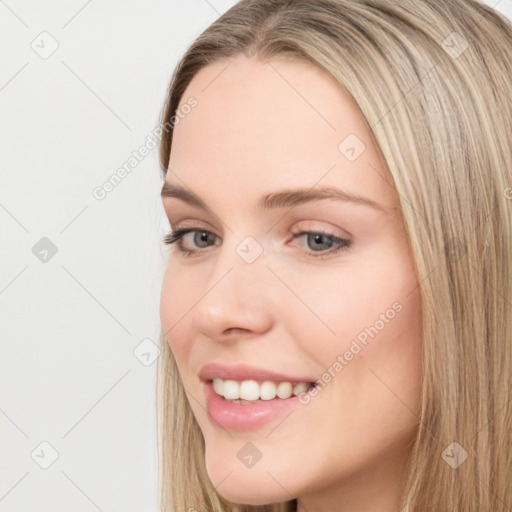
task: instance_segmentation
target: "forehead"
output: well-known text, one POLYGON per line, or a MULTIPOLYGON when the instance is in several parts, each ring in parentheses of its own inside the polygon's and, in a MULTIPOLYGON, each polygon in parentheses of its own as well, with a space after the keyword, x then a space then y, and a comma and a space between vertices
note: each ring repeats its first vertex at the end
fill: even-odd
POLYGON ((174 130, 169 167, 197 192, 207 191, 213 180, 219 190, 233 193, 233 188, 248 198, 249 192, 272 188, 324 185, 340 186, 355 193, 362 193, 390 206, 395 206, 395 196, 365 121, 352 97, 326 72, 306 62, 295 60, 274 59, 265 61, 239 56, 228 61, 217 62, 200 70, 190 83, 182 97, 178 111, 193 96, 198 104, 179 120, 174 130))

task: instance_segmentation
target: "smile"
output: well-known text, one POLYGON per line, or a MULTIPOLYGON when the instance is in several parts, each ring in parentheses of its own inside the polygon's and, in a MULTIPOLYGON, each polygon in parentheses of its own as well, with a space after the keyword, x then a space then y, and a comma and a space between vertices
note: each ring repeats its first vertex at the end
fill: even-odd
POLYGON ((213 387, 215 392, 227 400, 245 404, 258 401, 264 401, 276 399, 287 399, 292 396, 296 396, 305 391, 314 385, 314 383, 300 382, 300 383, 264 381, 248 380, 239 381, 228 379, 215 378, 213 381, 213 387))
MULTIPOLYGON (((218 379, 216 385, 222 394, 215 390, 213 381, 207 381, 203 383, 205 391, 208 414, 210 421, 224 429, 245 431, 256 429, 301 405, 298 396, 290 392, 291 382, 281 382, 277 384, 271 381, 263 381, 260 385, 257 381, 241 381, 241 382, 218 379), (242 396, 255 396, 256 392, 270 398, 275 389, 275 394, 273 398, 247 400, 238 398, 226 399, 223 394, 227 391, 228 396, 237 396, 237 390, 242 390, 242 396), (247 389, 252 395, 244 394, 247 389), (282 398, 276 394, 280 391, 282 398), (246 382, 250 384, 242 385, 246 382)), ((316 384, 302 383, 296 383, 292 391, 296 390, 300 393, 315 388, 316 384)))

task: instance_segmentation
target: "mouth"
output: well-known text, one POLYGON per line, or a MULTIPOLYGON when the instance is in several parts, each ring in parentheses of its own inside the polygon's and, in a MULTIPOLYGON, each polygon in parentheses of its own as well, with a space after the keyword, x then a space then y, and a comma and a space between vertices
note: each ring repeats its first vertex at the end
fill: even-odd
POLYGON ((240 404, 247 404, 275 400, 285 400, 303 393, 316 386, 315 382, 272 381, 270 380, 260 381, 251 379, 239 381, 230 379, 215 378, 208 381, 213 387, 214 392, 220 397, 230 402, 240 404))
MULTIPOLYGON (((313 383, 294 383, 292 387, 291 382, 256 381, 243 381, 239 382, 219 379, 203 381, 206 397, 208 416, 211 422, 225 429, 241 431, 247 431, 256 429, 273 420, 282 417, 287 411, 290 415, 293 410, 300 410, 305 402, 301 401, 301 396, 306 394, 317 385, 313 383), (269 382, 275 387, 270 386, 269 382), (257 398, 256 393, 260 394, 257 398)), ((301 410, 304 411, 309 410, 309 407, 301 410)))

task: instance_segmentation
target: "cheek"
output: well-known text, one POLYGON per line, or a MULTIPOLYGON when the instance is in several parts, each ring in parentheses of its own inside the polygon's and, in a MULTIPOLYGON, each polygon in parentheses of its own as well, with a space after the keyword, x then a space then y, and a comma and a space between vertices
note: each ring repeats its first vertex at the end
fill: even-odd
POLYGON ((169 264, 165 272, 161 290, 160 303, 160 317, 162 328, 171 349, 181 370, 183 362, 188 360, 191 344, 187 342, 187 315, 195 301, 197 302, 194 286, 195 280, 186 277, 186 273, 174 271, 173 267, 169 264))
POLYGON ((345 302, 347 336, 342 338, 343 349, 331 346, 333 354, 343 354, 346 362, 336 385, 343 402, 349 404, 357 422, 352 426, 356 430, 365 424, 375 426, 376 430, 370 435, 373 427, 368 427, 368 435, 378 440, 381 435, 393 437, 408 433, 413 427, 421 406, 422 364, 422 330, 420 293, 413 275, 397 273, 395 279, 380 280, 371 287, 369 282, 351 302, 345 302))
POLYGON ((281 318, 293 318, 294 334, 295 340, 308 340, 314 343, 315 353, 336 354, 348 350, 352 340, 357 340, 362 347, 368 346, 372 339, 393 339, 400 330, 414 330, 419 320, 420 307, 416 296, 412 291, 418 286, 414 274, 408 267, 406 261, 402 264, 395 262, 383 269, 382 262, 363 261, 357 263, 357 267, 350 266, 321 270, 313 279, 306 279, 291 275, 286 276, 288 286, 300 300, 290 296, 283 302, 287 307, 279 310, 281 318))
POLYGON ((387 388, 389 394, 394 394, 406 403, 413 410, 417 410, 421 392, 422 370, 422 352, 423 348, 422 335, 421 301, 418 287, 412 292, 406 291, 398 300, 401 304, 401 310, 370 343, 372 347, 368 359, 368 366, 374 369, 375 386, 387 388))
POLYGON ((371 397, 388 398, 397 393, 412 407, 416 407, 420 393, 422 364, 422 337, 421 304, 417 280, 409 260, 395 258, 392 264, 383 265, 382 260, 365 262, 357 271, 346 268, 330 273, 330 279, 310 283, 309 288, 304 284, 296 283, 296 292, 309 307, 309 312, 302 306, 301 312, 295 307, 294 339, 301 340, 302 347, 324 372, 330 372, 331 377, 324 373, 325 380, 338 382, 335 386, 341 394, 353 394, 347 400, 352 401, 354 390, 359 390, 366 395, 365 402, 370 406, 371 397))

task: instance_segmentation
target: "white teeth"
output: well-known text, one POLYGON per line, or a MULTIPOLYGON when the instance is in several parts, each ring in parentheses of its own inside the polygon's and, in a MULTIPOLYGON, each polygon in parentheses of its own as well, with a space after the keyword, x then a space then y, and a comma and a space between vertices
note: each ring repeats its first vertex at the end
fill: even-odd
POLYGON ((238 383, 236 381, 232 380, 226 380, 224 381, 223 390, 223 395, 226 399, 230 400, 239 399, 240 397, 240 387, 238 383))
POLYGON ((292 394, 293 390, 292 385, 290 382, 280 382, 277 388, 277 396, 280 398, 284 399, 289 398, 292 394))
POLYGON ((217 378, 213 380, 213 387, 216 393, 228 400, 238 401, 238 403, 246 403, 241 401, 271 400, 277 397, 283 399, 289 398, 293 395, 297 396, 308 389, 312 384, 304 382, 293 384, 290 382, 283 382, 275 383, 271 381, 264 381, 260 383, 254 380, 237 381, 217 378))
POLYGON ((307 390, 309 386, 308 384, 304 383, 299 383, 295 385, 293 389, 293 393, 294 395, 298 395, 302 392, 307 390))
POLYGON ((246 400, 256 400, 260 398, 260 388, 259 384, 255 381, 251 380, 241 381, 240 388, 240 394, 239 398, 246 400))
POLYGON ((222 379, 213 379, 213 385, 214 389, 217 394, 222 394, 223 387, 223 383, 222 379))
POLYGON ((259 396, 261 400, 270 400, 275 398, 276 396, 276 387, 274 383, 270 381, 264 381, 259 388, 259 396))

